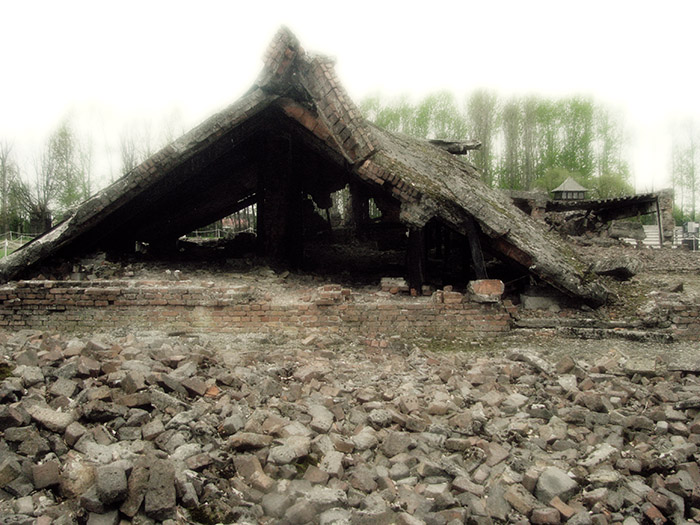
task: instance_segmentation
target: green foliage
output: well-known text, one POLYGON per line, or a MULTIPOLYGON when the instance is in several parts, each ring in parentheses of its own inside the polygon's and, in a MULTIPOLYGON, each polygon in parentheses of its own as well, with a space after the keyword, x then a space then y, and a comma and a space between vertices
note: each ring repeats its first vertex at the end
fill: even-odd
POLYGON ((629 181, 629 175, 618 173, 604 173, 593 180, 597 198, 601 199, 605 199, 634 194, 634 188, 629 181))
POLYGON ((3 222, 6 230, 25 231, 32 233, 41 233, 51 227, 53 215, 60 219, 71 209, 90 196, 91 152, 90 147, 78 141, 68 121, 62 123, 49 138, 40 156, 34 160, 34 179, 24 180, 18 170, 8 176, 8 170, 1 170, 0 185, 3 207, 3 222))
POLYGON ((499 185, 504 188, 513 189, 523 189, 522 179, 521 160, 522 149, 521 140, 524 125, 523 124, 522 109, 519 99, 511 99, 503 106, 502 113, 503 153, 499 164, 498 175, 499 185))
POLYGON ((13 367, 8 363, 3 362, 1 363, 0 364, 0 380, 6 379, 7 378, 11 376, 12 374, 13 367))
POLYGON ((619 116, 588 98, 574 97, 551 99, 538 96, 516 97, 503 101, 493 92, 478 90, 468 96, 463 110, 459 108, 451 94, 444 92, 429 95, 415 104, 406 96, 386 102, 378 95, 365 99, 360 106, 367 117, 376 124, 391 131, 406 133, 421 138, 436 138, 456 140, 472 138, 482 142, 481 149, 470 154, 470 159, 480 172, 485 184, 510 189, 531 189, 536 187, 550 190, 571 175, 583 185, 596 190, 602 198, 634 193, 629 181, 629 167, 623 156, 625 136, 619 116))
POLYGON ((655 225, 657 222, 656 215, 654 214, 646 214, 638 217, 638 221, 643 225, 655 225))
POLYGON ((697 216, 696 212, 697 196, 700 189, 700 146, 700 129, 694 121, 690 120, 685 122, 676 129, 673 138, 672 161, 672 182, 675 195, 681 210, 689 216, 691 221, 695 221, 697 216))
POLYGON ((465 119, 456 102, 455 98, 451 93, 444 91, 429 95, 414 104, 406 95, 385 103, 378 94, 364 99, 360 104, 360 108, 367 117, 377 125, 390 131, 403 133, 422 138, 449 139, 461 139, 467 137, 467 128, 465 119))
POLYGON ((587 178, 593 174, 593 129, 594 107, 591 100, 574 97, 563 101, 560 125, 563 135, 563 140, 558 158, 560 166, 571 171, 577 171, 587 178))
POLYGON ((12 155, 12 146, 7 142, 0 142, 0 222, 1 234, 11 229, 11 225, 16 219, 19 213, 18 208, 13 197, 12 188, 14 187, 19 176, 19 170, 15 161, 12 155))
POLYGON ((466 116, 470 137, 480 141, 482 145, 480 149, 473 153, 471 159, 482 175, 482 179, 488 186, 493 186, 496 180, 496 175, 494 167, 496 155, 495 150, 496 135, 499 119, 499 98, 494 92, 483 90, 477 90, 467 98, 466 107, 466 116))
POLYGON ((673 210, 673 214, 674 224, 677 226, 681 226, 688 222, 692 221, 691 215, 683 210, 681 206, 674 205, 673 210))
POLYGON ((52 164, 53 174, 50 175, 55 178, 56 190, 56 199, 59 209, 67 209, 82 200, 82 195, 79 170, 77 162, 75 141, 71 127, 64 121, 50 138, 47 148, 47 153, 52 164))

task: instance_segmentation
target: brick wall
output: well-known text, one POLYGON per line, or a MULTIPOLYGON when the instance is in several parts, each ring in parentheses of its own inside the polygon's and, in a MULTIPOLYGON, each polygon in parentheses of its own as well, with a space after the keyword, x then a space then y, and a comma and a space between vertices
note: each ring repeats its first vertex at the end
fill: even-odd
POLYGON ((661 303, 659 306, 668 312, 668 317, 672 324, 671 326, 672 332, 675 338, 680 340, 695 341, 700 341, 700 304, 693 301, 677 301, 679 302, 661 303))
POLYGON ((101 281, 97 282, 63 281, 22 281, 0 288, 0 326, 11 329, 31 328, 35 329, 81 331, 127 327, 138 329, 183 330, 221 332, 244 332, 303 328, 350 329, 365 335, 408 333, 420 333, 431 335, 489 337, 510 330, 510 316, 502 304, 482 304, 458 301, 442 302, 431 297, 384 296, 380 297, 364 296, 359 298, 352 292, 337 285, 327 285, 293 300, 262 297, 248 286, 223 287, 163 281, 101 281))

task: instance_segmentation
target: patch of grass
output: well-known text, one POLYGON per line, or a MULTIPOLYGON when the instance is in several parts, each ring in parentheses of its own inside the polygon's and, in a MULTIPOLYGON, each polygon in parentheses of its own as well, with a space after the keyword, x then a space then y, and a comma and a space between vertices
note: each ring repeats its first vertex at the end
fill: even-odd
POLYGON ((215 525, 219 523, 236 523, 238 517, 236 513, 227 505, 220 502, 212 505, 206 503, 189 510, 190 518, 193 522, 205 525, 215 525))
POLYGON ((302 478, 309 466, 318 466, 318 459, 312 454, 310 454, 301 458, 293 464, 297 471, 297 475, 302 478))
POLYGON ((6 255, 10 255, 12 253, 17 250, 32 239, 32 237, 27 237, 23 236, 23 237, 18 238, 8 242, 7 249, 6 253, 4 245, 0 245, 0 258, 2 258, 6 255))
POLYGON ((649 300, 649 294, 654 288, 648 283, 636 281, 617 281, 611 278, 607 278, 604 285, 616 295, 617 299, 611 306, 623 317, 633 317, 637 315, 637 310, 649 300))
POLYGON ((13 368, 10 364, 6 363, 0 363, 0 380, 6 379, 7 377, 11 376, 13 368))
POLYGON ((208 508, 202 505, 200 506, 189 510, 191 520, 192 519, 195 523, 200 523, 206 525, 214 525, 218 522, 210 513, 208 508))

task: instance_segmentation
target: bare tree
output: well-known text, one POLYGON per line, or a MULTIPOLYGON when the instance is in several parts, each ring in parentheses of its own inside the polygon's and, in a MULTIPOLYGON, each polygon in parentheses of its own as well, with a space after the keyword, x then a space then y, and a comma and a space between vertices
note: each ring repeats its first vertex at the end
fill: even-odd
POLYGON ((30 222, 30 228, 33 233, 39 233, 50 229, 52 224, 51 202, 55 199, 59 186, 59 181, 56 175, 56 160, 51 153, 51 149, 47 148, 34 162, 34 182, 32 187, 26 188, 18 187, 18 192, 28 214, 30 222))
POLYGON ((129 173, 141 163, 152 155, 155 149, 153 142, 153 136, 150 123, 146 122, 141 122, 143 123, 130 125, 121 132, 120 139, 121 173, 123 175, 129 173))
POLYGON ((92 147, 90 142, 79 143, 76 138, 68 122, 63 122, 51 136, 43 150, 33 163, 33 179, 24 182, 19 176, 12 184, 11 193, 17 206, 29 220, 31 233, 40 233, 51 228, 54 214, 60 217, 68 213, 70 209, 84 200, 89 196, 91 188, 91 169, 92 147))
POLYGON ((481 172, 483 181, 492 187, 495 181, 494 164, 494 143, 498 122, 498 98, 495 93, 483 90, 479 90, 470 95, 467 104, 467 111, 471 138, 481 141, 482 147, 474 153, 473 161, 481 172))
POLYGON ((79 142, 77 150, 77 159, 80 176, 80 194, 83 200, 92 195, 93 189, 92 173, 93 165, 93 146, 91 141, 88 140, 79 142))
POLYGON ((130 172, 139 164, 136 141, 133 135, 122 134, 120 140, 121 173, 126 174, 130 172))
POLYGON ((700 171, 700 149, 698 145, 700 134, 694 122, 689 120, 681 125, 674 138, 672 163, 674 189, 680 193, 681 206, 685 205, 684 211, 688 211, 691 220, 696 221, 696 197, 700 187, 698 179, 698 171, 700 171))
POLYGON ((502 110, 501 127, 502 131, 503 149, 500 166, 499 185, 504 188, 513 189, 522 189, 523 186, 521 178, 521 154, 522 120, 520 100, 513 98, 505 103, 502 110))
POLYGON ((6 233, 10 228, 10 217, 11 191, 14 181, 18 175, 18 169, 12 157, 12 144, 3 140, 0 145, 0 233, 6 233))
POLYGON ((164 119, 162 135, 164 144, 169 144, 185 133, 183 122, 182 112, 179 108, 175 107, 171 111, 164 119))

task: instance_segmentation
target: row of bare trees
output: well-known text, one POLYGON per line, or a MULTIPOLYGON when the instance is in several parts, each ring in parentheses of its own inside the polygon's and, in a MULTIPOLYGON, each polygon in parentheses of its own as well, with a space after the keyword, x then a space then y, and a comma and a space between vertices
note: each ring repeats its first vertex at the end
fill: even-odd
POLYGON ((674 212, 677 222, 698 221, 698 196, 700 196, 700 125, 696 122, 689 119, 677 124, 674 130, 673 137, 672 162, 672 181, 674 190, 676 205, 674 212))
POLYGON ((2 232, 13 231, 39 233, 51 227, 54 218, 60 219, 70 212, 71 208, 89 196, 92 191, 92 148, 90 142, 80 142, 68 123, 64 121, 49 138, 43 149, 33 160, 30 173, 23 173, 13 153, 13 145, 8 141, 0 141, 0 217, 2 232))
POLYGON ((70 215, 75 208, 101 187, 133 169, 152 154, 160 145, 172 141, 181 129, 179 113, 173 113, 164 121, 162 133, 153 133, 149 123, 131 123, 123 128, 119 138, 119 165, 117 169, 108 168, 109 177, 98 177, 94 174, 96 162, 95 146, 90 135, 79 135, 70 119, 63 120, 36 154, 29 159, 20 160, 11 141, 0 138, 0 235, 10 231, 31 234, 40 234, 70 215))

